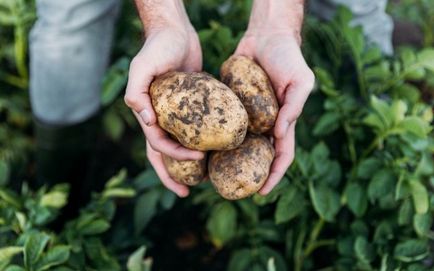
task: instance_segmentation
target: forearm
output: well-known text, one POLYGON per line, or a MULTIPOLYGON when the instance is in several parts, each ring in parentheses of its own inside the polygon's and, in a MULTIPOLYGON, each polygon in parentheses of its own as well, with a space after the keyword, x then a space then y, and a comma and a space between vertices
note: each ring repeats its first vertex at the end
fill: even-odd
POLYGON ((167 27, 173 27, 183 29, 190 30, 191 26, 186 12, 182 0, 135 0, 138 12, 144 27, 146 37, 147 36, 154 31, 167 27))
POLYGON ((284 31, 293 33, 295 38, 300 42, 301 38, 300 36, 304 14, 304 0, 254 0, 248 27, 248 31, 259 31, 263 30, 268 31, 284 31))

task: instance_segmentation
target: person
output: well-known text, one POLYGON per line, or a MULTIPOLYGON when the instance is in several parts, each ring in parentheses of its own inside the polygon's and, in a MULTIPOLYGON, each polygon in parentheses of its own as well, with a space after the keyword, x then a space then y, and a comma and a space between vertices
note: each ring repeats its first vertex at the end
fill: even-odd
MULTIPOLYGON (((30 66, 31 70, 30 95, 36 130, 37 152, 37 170, 39 179, 51 182, 73 176, 67 172, 78 172, 77 165, 84 169, 94 138, 94 122, 100 107, 101 79, 107 67, 115 22, 119 9, 119 0, 37 0, 37 20, 30 35, 30 66)), ((143 24, 146 39, 143 46, 131 62, 124 101, 132 110, 142 128, 146 141, 148 158, 164 185, 182 198, 189 194, 188 188, 172 180, 163 165, 161 152, 180 160, 195 160, 203 158, 204 153, 185 148, 171 139, 158 125, 148 92, 152 80, 157 76, 173 70, 188 71, 202 71, 202 53, 197 33, 190 22, 182 0, 135 0, 139 15, 143 24)), ((300 33, 302 27, 305 5, 303 0, 254 0, 248 26, 234 53, 251 57, 259 63, 269 76, 277 96, 280 108, 273 134, 276 153, 268 180, 260 191, 263 196, 269 193, 281 179, 294 158, 296 120, 300 114, 314 84, 314 74, 305 62, 300 47, 302 42, 300 33)), ((379 45, 386 54, 391 52, 392 22, 385 12, 386 0, 320 0, 311 2, 311 10, 325 18, 331 18, 339 3, 347 5, 355 15, 354 23, 363 25, 369 40, 379 45)), ((87 171, 80 170, 82 176, 87 171)))

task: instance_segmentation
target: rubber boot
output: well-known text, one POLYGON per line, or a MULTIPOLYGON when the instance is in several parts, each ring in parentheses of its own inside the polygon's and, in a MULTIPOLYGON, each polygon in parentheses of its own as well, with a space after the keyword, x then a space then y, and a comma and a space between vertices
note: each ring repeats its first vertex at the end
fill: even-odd
POLYGON ((62 212, 69 218, 78 214, 78 209, 89 201, 91 192, 93 188, 92 185, 98 181, 94 179, 96 175, 93 169, 95 147, 100 124, 100 119, 98 115, 83 122, 68 126, 63 126, 47 125, 35 119, 36 151, 36 174, 37 186, 47 185, 50 186, 60 183, 70 183, 70 192, 68 200, 68 204, 62 212))

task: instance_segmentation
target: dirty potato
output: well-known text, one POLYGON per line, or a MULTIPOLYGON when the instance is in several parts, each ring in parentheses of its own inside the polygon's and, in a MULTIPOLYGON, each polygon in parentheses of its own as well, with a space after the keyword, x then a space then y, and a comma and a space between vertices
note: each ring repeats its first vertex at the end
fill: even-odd
POLYGON ((217 151, 211 152, 208 164, 208 170, 210 179, 213 185, 221 196, 230 200, 234 200, 247 197, 255 193, 261 188, 268 177, 271 164, 274 158, 274 149, 268 139, 261 135, 247 134, 244 142, 237 149, 226 151, 217 151))
POLYGON ((248 119, 247 113, 243 105, 237 96, 225 85, 206 73, 186 72, 171 72, 157 78, 152 84, 150 88, 150 93, 154 109, 156 113, 159 125, 165 130, 171 134, 183 145, 188 148, 201 151, 214 150, 227 150, 235 148, 243 142, 247 131, 248 119))
POLYGON ((172 158, 166 155, 162 154, 164 164, 168 172, 170 177, 175 181, 181 184, 192 186, 196 185, 203 181, 206 175, 206 158, 201 160, 187 161, 180 161, 172 158))
POLYGON ((222 81, 231 88, 240 99, 247 111, 249 118, 248 131, 254 133, 259 134, 269 131, 274 125, 279 109, 275 94, 269 79, 267 75, 262 68, 249 58, 244 56, 232 56, 226 61, 222 65, 220 73, 222 81))

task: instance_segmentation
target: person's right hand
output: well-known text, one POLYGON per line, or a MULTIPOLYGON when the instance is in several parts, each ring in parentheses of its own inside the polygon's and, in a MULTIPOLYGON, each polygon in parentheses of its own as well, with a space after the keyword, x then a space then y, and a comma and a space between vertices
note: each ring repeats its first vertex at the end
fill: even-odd
POLYGON ((187 196, 189 192, 187 187, 178 183, 171 179, 162 161, 161 152, 178 160, 198 160, 204 158, 204 153, 188 149, 171 139, 166 132, 159 127, 155 113, 153 109, 149 92, 150 85, 155 77, 170 71, 200 71, 202 67, 202 55, 198 36, 191 25, 183 26, 175 25, 171 25, 166 27, 159 27, 147 33, 147 38, 143 47, 130 63, 129 77, 124 101, 131 109, 139 122, 146 137, 147 143, 147 155, 150 162, 153 166, 162 182, 166 187, 174 192, 181 197, 187 196))

